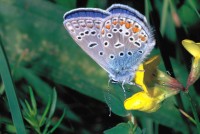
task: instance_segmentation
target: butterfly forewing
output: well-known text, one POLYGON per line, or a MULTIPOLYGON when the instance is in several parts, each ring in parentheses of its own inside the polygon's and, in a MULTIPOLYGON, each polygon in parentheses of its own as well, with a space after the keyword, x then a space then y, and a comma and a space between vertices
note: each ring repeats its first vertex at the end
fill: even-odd
POLYGON ((64 16, 64 25, 76 43, 92 58, 103 68, 107 71, 108 71, 108 66, 103 57, 104 54, 102 46, 100 39, 100 35, 99 33, 103 18, 107 17, 110 14, 105 11, 97 9, 77 9, 66 13, 64 16))

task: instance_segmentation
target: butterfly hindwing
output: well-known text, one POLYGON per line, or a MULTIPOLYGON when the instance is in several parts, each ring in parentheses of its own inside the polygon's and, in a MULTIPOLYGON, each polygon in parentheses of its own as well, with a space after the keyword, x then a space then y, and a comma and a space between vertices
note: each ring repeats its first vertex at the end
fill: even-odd
POLYGON ((103 50, 105 53, 105 57, 106 61, 109 65, 112 71, 113 75, 122 75, 128 72, 135 71, 139 65, 144 59, 151 50, 155 44, 153 40, 151 34, 152 36, 151 31, 148 25, 144 16, 137 11, 126 6, 118 4, 114 4, 114 5, 107 9, 107 11, 112 13, 111 15, 105 18, 101 28, 101 39, 103 46, 103 50))
POLYGON ((92 9, 89 8, 85 9, 79 8, 66 13, 65 12, 64 19, 64 25, 76 43, 92 58, 103 68, 107 71, 108 71, 108 66, 103 57, 104 54, 100 39, 99 30, 100 32, 100 27, 104 18, 110 15, 110 13, 103 10, 91 8, 92 9))
POLYGON ((138 11, 128 6, 120 4, 113 4, 112 6, 107 9, 107 11, 113 14, 124 15, 130 19, 131 19, 135 20, 133 21, 139 24, 142 29, 146 33, 148 38, 147 39, 146 43, 147 45, 144 54, 143 53, 142 58, 146 57, 151 51, 154 48, 155 44, 155 40, 153 36, 152 29, 149 25, 147 21, 145 16, 138 11))

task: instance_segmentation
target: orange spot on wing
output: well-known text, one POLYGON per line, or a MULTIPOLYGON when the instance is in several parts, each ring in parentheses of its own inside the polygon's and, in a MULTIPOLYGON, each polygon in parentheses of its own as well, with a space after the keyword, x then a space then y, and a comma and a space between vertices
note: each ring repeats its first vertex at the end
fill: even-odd
POLYGON ((133 27, 132 30, 135 34, 136 33, 140 31, 140 30, 142 30, 137 27, 133 27))
POLYGON ((90 24, 86 26, 89 28, 93 28, 93 26, 94 25, 90 24))
POLYGON ((146 37, 141 35, 139 37, 142 41, 146 41, 146 37))
POLYGON ((96 28, 99 29, 100 29, 100 25, 96 25, 96 28))
POLYGON ((111 25, 109 24, 108 23, 105 27, 108 29, 110 29, 111 25))
POLYGON ((125 25, 128 30, 131 26, 131 23, 128 23, 128 21, 125 25))
POLYGON ((101 33, 103 36, 104 32, 104 29, 102 29, 101 33))
POLYGON ((112 24, 116 25, 118 22, 117 21, 113 21, 112 24))
POLYGON ((125 25, 125 21, 120 21, 120 22, 121 27, 124 23, 125 25))

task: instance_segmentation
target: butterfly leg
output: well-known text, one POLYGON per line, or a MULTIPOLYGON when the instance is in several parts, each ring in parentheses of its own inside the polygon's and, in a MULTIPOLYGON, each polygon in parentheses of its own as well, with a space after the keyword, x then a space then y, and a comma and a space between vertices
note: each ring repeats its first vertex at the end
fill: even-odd
POLYGON ((108 86, 107 91, 108 92, 104 91, 104 95, 105 101, 109 109, 109 117, 111 117, 112 108, 111 107, 111 99, 110 88, 108 86))
POLYGON ((126 92, 124 87, 125 81, 126 80, 123 81, 121 86, 124 92, 124 96, 126 100, 126 92))

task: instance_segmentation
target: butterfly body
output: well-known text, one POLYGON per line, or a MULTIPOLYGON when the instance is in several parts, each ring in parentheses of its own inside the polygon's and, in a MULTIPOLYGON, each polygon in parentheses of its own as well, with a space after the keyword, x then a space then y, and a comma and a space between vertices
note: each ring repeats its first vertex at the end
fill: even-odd
POLYGON ((138 67, 153 48, 155 44, 155 41, 152 35, 151 30, 147 22, 145 17, 137 11, 127 6, 119 4, 115 4, 106 10, 104 10, 93 8, 82 8, 73 10, 65 13, 64 18, 64 25, 72 37, 81 48, 92 58, 105 70, 107 71, 111 80, 122 83, 131 83, 132 80, 138 67))

